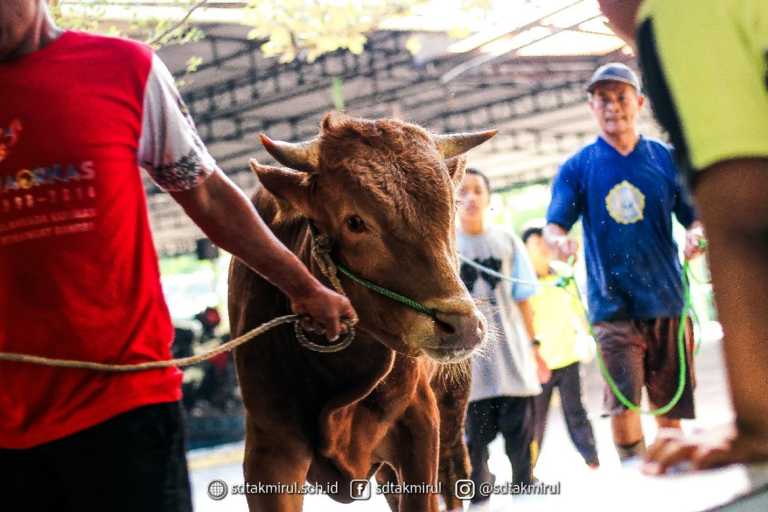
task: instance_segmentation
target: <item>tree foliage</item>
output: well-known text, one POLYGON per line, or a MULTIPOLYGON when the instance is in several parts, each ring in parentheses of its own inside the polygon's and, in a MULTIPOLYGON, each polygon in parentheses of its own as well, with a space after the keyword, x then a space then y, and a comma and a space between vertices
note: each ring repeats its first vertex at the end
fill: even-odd
MULTIPOLYGON (((361 53, 368 33, 380 27, 383 22, 400 17, 412 15, 420 8, 436 0, 246 0, 241 2, 226 2, 235 14, 233 18, 250 27, 249 37, 268 41, 261 47, 265 56, 278 57, 284 62, 299 58, 311 61, 324 53, 345 48, 355 53, 361 53)), ((83 0, 78 2, 53 0, 52 9, 57 22, 64 27, 132 37, 149 42, 157 47, 169 44, 181 44, 202 38, 202 31, 189 23, 189 15, 198 9, 203 16, 207 8, 222 8, 216 0, 159 0, 155 5, 180 8, 178 12, 187 13, 178 19, 164 19, 148 16, 153 10, 145 4, 126 5, 126 0, 83 0), (106 19, 106 12, 111 3, 129 13, 130 21, 118 23, 106 19)), ((514 0, 452 0, 445 3, 461 12, 464 22, 487 15, 494 2, 514 0)), ((456 35, 466 35, 466 23, 458 23, 451 31, 456 35)))
POLYGON ((150 10, 140 4, 125 6, 125 0, 85 0, 77 2, 70 2, 51 1, 50 6, 53 17, 58 25, 64 28, 131 37, 148 43, 156 48, 170 44, 183 44, 201 39, 204 34, 200 29, 189 23, 189 15, 196 10, 204 8, 209 0, 170 0, 163 5, 172 8, 178 8, 183 14, 177 19, 169 19, 146 15, 150 10), (128 19, 123 21, 110 20, 107 14, 107 7, 118 6, 129 14, 128 19), (71 8, 73 3, 77 4, 75 9, 71 8))
MULTIPOLYGON (((283 61, 290 61, 298 57, 311 61, 324 53, 340 49, 347 49, 354 53, 361 53, 367 34, 381 26, 383 22, 399 17, 410 16, 420 7, 435 1, 429 0, 250 0, 245 10, 244 23, 253 27, 249 37, 269 40, 261 49, 268 56, 277 56, 283 61)), ((487 14, 494 0, 460 0, 453 5, 468 17, 487 14)), ((450 28, 461 30, 467 26, 463 25, 450 28)))
POLYGON ((355 53, 360 53, 366 40, 365 34, 377 27, 383 20, 396 16, 409 14, 414 6, 425 2, 425 0, 391 0, 384 2, 376 0, 327 1, 323 2, 311 0, 287 0, 273 1, 251 0, 245 10, 245 23, 253 27, 248 37, 269 39, 262 47, 262 51, 268 56, 279 56, 282 61, 291 61, 303 52, 310 61, 322 54, 342 48, 346 48, 355 53))

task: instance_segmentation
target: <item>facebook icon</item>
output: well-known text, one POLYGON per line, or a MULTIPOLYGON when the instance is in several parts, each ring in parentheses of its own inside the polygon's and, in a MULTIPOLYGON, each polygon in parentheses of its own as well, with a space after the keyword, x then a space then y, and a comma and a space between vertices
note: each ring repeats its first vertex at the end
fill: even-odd
POLYGON ((367 480, 358 479, 350 480, 350 495, 353 500, 367 500, 371 498, 371 493, 370 482, 367 480))

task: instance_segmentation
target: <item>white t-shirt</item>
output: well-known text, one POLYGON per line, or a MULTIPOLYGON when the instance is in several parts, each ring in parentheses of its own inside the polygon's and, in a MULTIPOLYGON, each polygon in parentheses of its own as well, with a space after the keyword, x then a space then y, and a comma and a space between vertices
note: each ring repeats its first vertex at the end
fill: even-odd
POLYGON ((459 227, 457 231, 458 250, 462 256, 511 278, 526 281, 526 283, 511 283, 483 272, 463 261, 461 268, 461 277, 473 298, 478 299, 478 306, 488 322, 488 335, 484 344, 472 360, 472 377, 470 401, 502 396, 535 396, 541 392, 531 342, 526 332, 523 319, 516 302, 524 300, 536 293, 536 277, 522 242, 514 235, 496 228, 491 228, 479 235, 464 234, 459 227))

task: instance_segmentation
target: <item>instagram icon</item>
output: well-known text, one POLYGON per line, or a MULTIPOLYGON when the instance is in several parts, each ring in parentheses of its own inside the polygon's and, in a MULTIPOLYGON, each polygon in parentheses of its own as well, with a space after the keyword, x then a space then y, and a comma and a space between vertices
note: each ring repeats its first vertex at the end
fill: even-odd
POLYGON ((475 484, 472 480, 464 479, 460 479, 455 482, 455 495, 458 499, 463 500, 471 500, 475 495, 475 484))

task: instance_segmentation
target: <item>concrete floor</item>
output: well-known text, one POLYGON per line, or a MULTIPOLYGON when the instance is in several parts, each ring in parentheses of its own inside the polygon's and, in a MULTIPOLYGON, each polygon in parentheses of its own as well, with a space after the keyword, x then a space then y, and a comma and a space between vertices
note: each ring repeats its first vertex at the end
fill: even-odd
MULTIPOLYGON (((693 512, 707 510, 733 501, 735 497, 768 484, 768 465, 748 468, 737 466, 720 470, 653 478, 641 475, 635 462, 620 465, 612 445, 609 419, 600 416, 603 384, 596 365, 593 361, 584 368, 585 400, 594 428, 602 466, 597 470, 591 470, 585 465, 569 439, 558 401, 554 399, 548 427, 535 475, 545 483, 560 484, 561 494, 556 496, 529 496, 525 497, 493 496, 489 504, 477 512, 500 512, 513 509, 517 512, 542 511, 549 512, 590 510, 594 511, 693 512)), ((218 479, 230 486, 242 483, 242 443, 209 450, 197 450, 189 454, 195 507, 198 512, 246 512, 247 508, 244 497, 229 495, 220 501, 213 501, 207 494, 209 482, 218 479)), ((696 391, 697 420, 684 423, 685 430, 721 424, 732 418, 732 409, 728 397, 717 328, 714 324, 705 330, 701 350, 696 359, 698 385, 696 391)), ((343 506, 322 495, 306 497, 304 510, 310 512, 390 512, 383 497, 374 495, 370 500, 343 506)), ((503 442, 500 436, 491 446, 490 465, 499 482, 510 481, 511 469, 504 453, 503 442)), ((768 502, 763 494, 760 503, 744 501, 732 509, 741 511, 768 511, 768 502)), ((656 430, 654 419, 644 415, 643 423, 647 439, 652 440, 656 430)))

